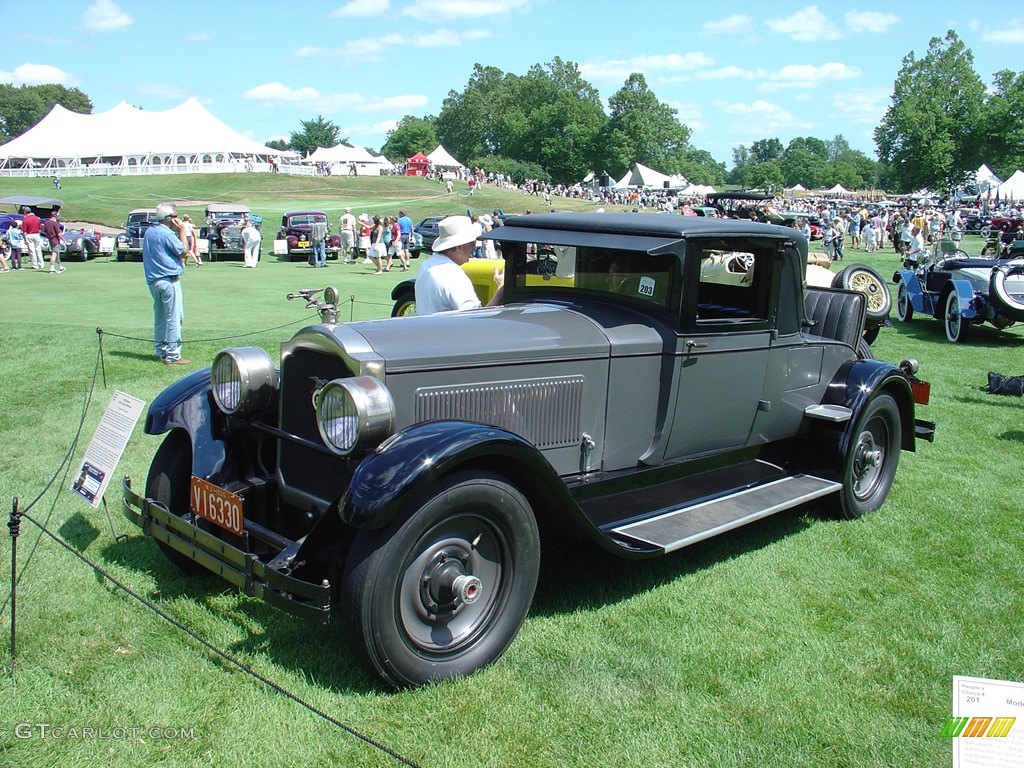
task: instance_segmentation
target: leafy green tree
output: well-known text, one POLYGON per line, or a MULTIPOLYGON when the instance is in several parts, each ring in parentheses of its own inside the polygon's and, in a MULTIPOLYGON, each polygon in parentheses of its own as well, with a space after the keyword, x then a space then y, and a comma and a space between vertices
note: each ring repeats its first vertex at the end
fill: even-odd
POLYGON ((973 54, 950 29, 944 39, 932 38, 925 56, 918 60, 912 51, 905 56, 895 82, 891 103, 874 135, 879 157, 888 163, 890 178, 897 185, 897 191, 910 192, 923 187, 948 190, 960 186, 979 164, 981 145, 978 138, 986 89, 973 67, 973 54))
POLYGON ((797 137, 791 140, 786 149, 786 152, 800 150, 804 150, 819 158, 823 161, 829 161, 829 148, 828 143, 819 138, 809 136, 807 137, 797 137))
POLYGON ((650 91, 643 74, 633 73, 627 79, 623 87, 609 98, 610 115, 603 134, 605 155, 605 166, 614 176, 624 172, 632 163, 637 162, 668 174, 678 173, 686 162, 689 149, 690 129, 678 121, 676 110, 659 101, 654 93, 650 91))
POLYGON ((285 151, 290 149, 288 142, 282 139, 273 139, 264 143, 268 148, 285 151))
POLYGON ((435 122, 437 138, 455 157, 466 158, 500 154, 500 142, 497 137, 498 119, 502 114, 508 91, 505 73, 495 67, 486 67, 476 64, 467 86, 462 92, 450 91, 435 122))
POLYGON ((825 142, 828 153, 828 159, 833 162, 839 159, 851 150, 849 143, 842 134, 837 134, 832 140, 825 142))
POLYGON ((301 130, 291 132, 289 144, 293 150, 305 156, 313 152, 318 147, 329 148, 348 141, 340 138, 340 128, 330 120, 325 119, 321 114, 314 119, 300 121, 301 130))
POLYGON ((770 160, 769 161, 754 165, 749 170, 747 177, 747 182, 751 188, 781 193, 784 187, 784 176, 778 160, 770 160))
POLYGON ((750 153, 754 163, 760 164, 773 160, 779 159, 783 154, 784 149, 780 140, 776 138, 755 140, 750 149, 750 153))
POLYGON ((726 175, 726 167, 724 163, 716 161, 709 152, 691 147, 687 150, 685 158, 677 172, 682 174, 690 183, 716 186, 720 186, 724 183, 726 175))
POLYGON ((746 187, 749 183, 748 175, 754 164, 750 150, 744 145, 738 145, 732 149, 733 166, 728 173, 725 181, 730 184, 735 184, 746 187))
POLYGON ((389 132, 381 151, 384 156, 393 158, 396 163, 408 158, 419 152, 428 153, 434 150, 439 143, 433 117, 421 118, 407 115, 402 118, 394 129, 389 132))
POLYGON ((783 173, 786 187, 792 187, 800 184, 809 190, 824 186, 828 175, 827 163, 826 159, 806 148, 805 143, 794 146, 792 142, 778 162, 783 173))
POLYGON ((0 84, 0 140, 7 141, 27 131, 48 114, 55 104, 60 104, 65 108, 73 112, 92 114, 93 104, 87 95, 77 88, 70 88, 57 84, 49 84, 30 86, 15 86, 8 84, 0 84))
POLYGON ((982 122, 984 154, 983 158, 1000 177, 1006 178, 1018 168, 1024 167, 1024 72, 1017 73, 1007 70, 1002 70, 994 74, 992 89, 987 99, 982 122))

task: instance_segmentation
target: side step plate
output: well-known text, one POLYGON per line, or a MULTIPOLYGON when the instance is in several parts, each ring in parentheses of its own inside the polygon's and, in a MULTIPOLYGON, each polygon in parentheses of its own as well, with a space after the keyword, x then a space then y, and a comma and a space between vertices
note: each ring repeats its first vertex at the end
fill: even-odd
POLYGON ((842 489, 839 483, 810 475, 797 474, 737 492, 720 498, 675 509, 665 510, 653 517, 611 529, 609 533, 621 535, 660 548, 667 553, 784 510, 803 504, 842 489))

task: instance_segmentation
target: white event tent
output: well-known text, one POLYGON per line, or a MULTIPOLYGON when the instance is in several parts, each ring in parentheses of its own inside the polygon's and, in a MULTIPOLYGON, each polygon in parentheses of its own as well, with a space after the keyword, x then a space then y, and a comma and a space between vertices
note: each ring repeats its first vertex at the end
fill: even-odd
POLYGON ((239 133, 215 117, 194 98, 190 98, 177 107, 162 111, 145 111, 123 102, 109 110, 94 114, 75 113, 56 103, 46 116, 25 133, 0 146, 0 175, 37 175, 41 173, 59 173, 67 175, 158 173, 253 170, 257 161, 265 167, 269 156, 280 158, 293 154, 270 148, 239 133))
POLYGON ((991 170, 987 164, 982 164, 975 173, 974 178, 974 185, 977 186, 979 191, 984 192, 999 185, 1001 181, 995 173, 991 170))
POLYGON ((1021 201, 1024 200, 1024 171, 1018 169, 1004 182, 998 185, 995 189, 997 196, 1003 200, 1021 201))
POLYGON ((462 168, 465 166, 455 159, 442 145, 438 145, 438 147, 428 154, 426 156, 433 166, 437 168, 462 168))
POLYGON ((314 163, 341 164, 348 169, 355 168, 357 173, 363 175, 380 175, 382 171, 392 169, 394 165, 383 156, 373 156, 365 147, 340 144, 329 148, 319 147, 305 159, 305 163, 314 163))
POLYGON ((670 188, 675 189, 687 187, 687 182, 685 178, 679 175, 671 176, 664 174, 639 163, 635 163, 613 187, 619 189, 630 187, 660 188, 670 188))

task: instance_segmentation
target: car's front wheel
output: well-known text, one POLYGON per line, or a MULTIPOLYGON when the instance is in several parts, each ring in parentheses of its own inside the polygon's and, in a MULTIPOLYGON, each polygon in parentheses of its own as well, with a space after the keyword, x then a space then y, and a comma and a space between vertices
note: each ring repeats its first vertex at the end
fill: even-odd
POLYGON ((897 404, 891 396, 883 393, 877 395, 867 403, 852 434, 843 462, 841 473, 841 489, 838 494, 838 509, 844 516, 852 518, 861 516, 880 507, 890 490, 898 465, 901 440, 901 419, 897 404))
MULTIPOLYGON (((173 514, 179 515, 190 508, 191 478, 191 460, 192 454, 190 440, 187 434, 179 430, 174 430, 166 437, 152 460, 146 484, 146 497, 162 504, 173 514)), ((203 568, 163 542, 157 541, 159 547, 168 559, 183 572, 190 575, 205 572, 203 568)))
POLYGON ((953 343, 962 343, 966 340, 969 324, 961 315, 960 299, 955 291, 951 290, 947 295, 944 312, 944 326, 947 339, 953 343))
POLYGON ((896 306, 896 313, 897 319, 901 322, 909 322, 913 317, 914 310, 909 295, 909 291, 905 283, 901 280, 898 290, 896 306))
POLYGON ((467 675, 497 659, 510 644, 525 619, 534 595, 540 560, 539 532, 531 507, 519 490, 494 474, 480 472, 456 474, 429 490, 421 500, 380 530, 361 530, 356 536, 344 568, 343 599, 354 649, 369 669, 395 687, 418 686, 433 681, 467 675))
POLYGON ((411 288, 401 292, 397 298, 393 307, 391 317, 400 317, 416 315, 416 311, 415 290, 411 288))

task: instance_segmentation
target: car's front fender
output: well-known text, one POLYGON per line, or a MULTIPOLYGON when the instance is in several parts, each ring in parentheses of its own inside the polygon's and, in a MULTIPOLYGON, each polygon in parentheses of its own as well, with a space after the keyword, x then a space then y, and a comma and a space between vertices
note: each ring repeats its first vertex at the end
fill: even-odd
POLYGON ((849 408, 852 414, 847 422, 838 445, 840 456, 846 454, 862 412, 870 400, 877 394, 884 391, 893 396, 899 408, 903 425, 901 441, 902 450, 915 451, 915 439, 914 396, 908 378, 900 369, 888 362, 872 359, 859 359, 847 363, 838 370, 829 387, 824 402, 849 408))
POLYGON ((362 460, 354 472, 348 490, 339 504, 339 512, 344 522, 358 528, 378 528, 385 525, 438 479, 454 471, 471 466, 504 474, 529 496, 550 498, 553 494, 562 510, 577 506, 564 484, 550 464, 532 444, 511 432, 478 423, 457 421, 434 421, 414 425, 389 438, 373 453, 362 460))
POLYGON ((145 426, 146 433, 156 435, 183 428, 190 436, 193 448, 193 473, 201 477, 208 477, 221 468, 226 457, 226 444, 215 437, 213 428, 214 412, 210 394, 210 368, 203 368, 180 379, 162 391, 153 401, 148 410, 145 426))

